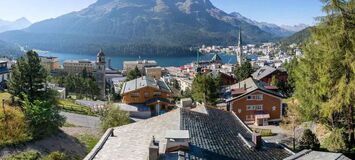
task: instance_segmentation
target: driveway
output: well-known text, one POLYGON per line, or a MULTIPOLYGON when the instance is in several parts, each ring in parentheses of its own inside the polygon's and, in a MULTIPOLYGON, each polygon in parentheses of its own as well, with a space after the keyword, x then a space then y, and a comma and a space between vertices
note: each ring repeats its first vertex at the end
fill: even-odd
POLYGON ((72 113, 64 112, 59 113, 66 118, 66 122, 68 123, 87 128, 99 129, 100 127, 100 118, 98 117, 83 115, 72 113))

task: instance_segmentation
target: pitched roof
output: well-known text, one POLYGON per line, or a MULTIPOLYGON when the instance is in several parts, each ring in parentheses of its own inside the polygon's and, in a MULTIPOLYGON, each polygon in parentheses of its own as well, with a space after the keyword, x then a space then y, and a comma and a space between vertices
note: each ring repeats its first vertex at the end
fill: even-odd
POLYGON ((260 80, 265 77, 271 74, 277 70, 276 68, 268 66, 264 66, 260 68, 252 74, 252 77, 257 80, 260 80))
POLYGON ((284 97, 281 93, 270 90, 266 88, 266 84, 264 82, 256 80, 252 78, 248 78, 244 80, 231 86, 231 90, 232 89, 239 92, 237 93, 243 93, 240 95, 227 100, 227 102, 234 101, 232 100, 238 99, 245 96, 246 95, 257 90, 259 90, 273 95, 279 97, 283 98, 284 97), (240 90, 244 90, 243 92, 240 90))
POLYGON ((123 88, 122 86, 121 94, 123 94, 137 90, 148 86, 149 87, 155 88, 162 91, 167 92, 171 92, 170 87, 166 84, 164 80, 161 79, 157 80, 151 77, 145 76, 138 78, 124 83, 123 88))
MULTIPOLYGON (((164 152, 164 143, 166 143, 165 134, 168 130, 189 130, 190 143, 189 144, 189 149, 186 153, 186 159, 273 159, 283 159, 293 154, 277 144, 263 142, 261 149, 254 150, 247 147, 244 141, 238 137, 238 134, 243 135, 247 141, 251 141, 252 137, 252 133, 233 113, 215 109, 200 107, 194 110, 177 109, 157 117, 127 125, 115 128, 114 131, 114 137, 109 137, 101 149, 99 150, 94 159, 100 160, 117 159, 147 159, 149 152, 148 148, 153 136, 161 143, 160 153, 164 152)), ((171 158, 167 153, 165 159, 171 158)))
POLYGON ((347 157, 341 153, 334 153, 328 152, 314 151, 305 149, 300 152, 285 159, 286 160, 321 160, 349 160, 351 159, 347 157))

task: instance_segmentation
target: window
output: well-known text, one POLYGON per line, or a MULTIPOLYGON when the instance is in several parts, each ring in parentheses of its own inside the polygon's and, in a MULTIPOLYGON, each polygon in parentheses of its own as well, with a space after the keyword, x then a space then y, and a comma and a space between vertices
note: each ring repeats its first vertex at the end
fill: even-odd
POLYGON ((276 110, 276 106, 273 106, 272 109, 272 111, 275 111, 276 110))
POLYGON ((257 94, 259 95, 251 95, 247 96, 247 100, 263 100, 263 95, 261 94, 257 94))
POLYGON ((263 110, 263 106, 261 105, 247 105, 247 110, 263 110))
POLYGON ((154 91, 153 96, 160 96, 161 94, 161 92, 155 92, 154 91))
POLYGON ((254 121, 254 116, 252 115, 246 115, 246 121, 254 121))
POLYGON ((148 98, 149 97, 149 93, 147 92, 145 92, 144 95, 145 98, 148 98))
POLYGON ((131 97, 139 97, 139 93, 137 92, 133 92, 135 93, 131 93, 131 97))

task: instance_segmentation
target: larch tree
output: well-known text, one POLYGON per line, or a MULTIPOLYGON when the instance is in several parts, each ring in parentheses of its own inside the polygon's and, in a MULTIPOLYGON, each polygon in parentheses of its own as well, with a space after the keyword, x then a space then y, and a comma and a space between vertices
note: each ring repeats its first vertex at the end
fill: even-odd
POLYGON ((355 143, 354 140, 354 118, 355 88, 355 55, 354 51, 355 43, 355 0, 322 0, 324 7, 323 9, 326 14, 326 16, 320 18, 319 24, 313 28, 311 37, 308 41, 303 49, 304 53, 304 57, 300 59, 299 64, 295 72, 295 95, 301 104, 302 112, 304 116, 307 120, 314 120, 324 124, 334 131, 345 128, 348 138, 349 147, 353 147, 355 143))

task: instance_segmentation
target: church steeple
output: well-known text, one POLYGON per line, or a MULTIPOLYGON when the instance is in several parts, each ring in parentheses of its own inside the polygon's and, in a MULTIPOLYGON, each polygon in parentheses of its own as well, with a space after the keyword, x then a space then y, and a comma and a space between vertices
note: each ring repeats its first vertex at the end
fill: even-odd
POLYGON ((244 57, 243 56, 242 40, 242 35, 241 26, 239 29, 239 38, 238 42, 237 55, 237 65, 241 66, 243 62, 244 57))

